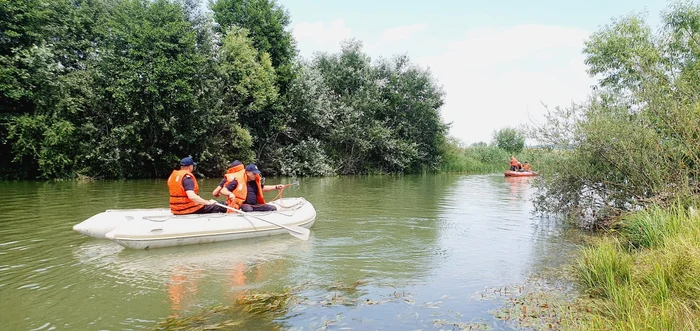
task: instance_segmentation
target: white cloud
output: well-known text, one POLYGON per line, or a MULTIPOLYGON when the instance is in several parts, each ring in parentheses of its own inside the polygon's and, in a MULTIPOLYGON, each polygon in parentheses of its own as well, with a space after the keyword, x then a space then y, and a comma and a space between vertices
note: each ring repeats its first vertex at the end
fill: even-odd
POLYGON ((302 55, 307 56, 317 51, 326 51, 331 52, 339 50, 341 41, 351 37, 351 29, 347 27, 343 19, 340 18, 330 22, 303 22, 293 25, 292 32, 298 43, 302 55))
POLYGON ((417 33, 427 28, 425 24, 404 25, 385 29, 380 33, 369 36, 356 36, 342 18, 329 22, 298 23, 293 30, 303 56, 308 56, 317 51, 338 52, 342 40, 355 36, 366 44, 365 50, 373 58, 401 53, 406 53, 420 65, 429 66, 434 76, 446 91, 445 104, 442 109, 443 118, 448 122, 453 122, 451 134, 468 143, 490 140, 494 130, 509 126, 514 127, 535 120, 541 120, 544 109, 542 103, 552 106, 567 106, 573 101, 582 101, 590 91, 593 80, 587 76, 582 54, 583 42, 589 35, 586 31, 574 28, 540 25, 521 25, 509 27, 491 27, 468 30, 458 39, 435 45, 439 42, 434 35, 417 33), (429 55, 418 59, 412 54, 433 52, 429 55))
POLYGON ((393 42, 404 41, 412 38, 415 34, 417 32, 424 29, 427 26, 424 24, 414 24, 408 25, 395 27, 386 29, 380 34, 379 41, 380 43, 389 42, 393 42))
POLYGON ((362 41, 365 46, 364 48, 373 58, 379 55, 394 55, 392 54, 384 54, 399 49, 396 53, 401 53, 406 52, 405 42, 414 38, 416 33, 426 28, 426 24, 415 24, 393 27, 382 30, 381 32, 368 37, 355 35, 342 18, 328 22, 302 22, 293 26, 292 32, 297 42, 301 55, 307 57, 318 51, 336 52, 340 50, 341 41, 354 37, 362 41))
POLYGON ((442 61, 447 60, 451 62, 462 62, 461 67, 477 69, 507 63, 526 58, 531 61, 537 60, 537 56, 547 56, 547 52, 555 52, 563 50, 575 50, 578 54, 583 46, 583 41, 588 34, 584 31, 570 28, 534 25, 522 25, 509 28, 485 28, 468 31, 462 40, 449 43, 447 47, 447 51, 437 57, 442 61))
POLYGON ((444 87, 446 92, 446 103, 442 110, 443 118, 449 122, 453 122, 451 134, 469 143, 490 140, 493 131, 508 126, 514 127, 535 120, 541 120, 544 109, 542 103, 552 106, 567 106, 573 101, 582 101, 590 90, 593 81, 586 75, 581 52, 583 42, 588 35, 585 31, 564 27, 533 25, 523 25, 507 28, 489 28, 468 31, 461 40, 450 43, 441 54, 417 60, 422 64, 429 66, 434 75, 444 87))

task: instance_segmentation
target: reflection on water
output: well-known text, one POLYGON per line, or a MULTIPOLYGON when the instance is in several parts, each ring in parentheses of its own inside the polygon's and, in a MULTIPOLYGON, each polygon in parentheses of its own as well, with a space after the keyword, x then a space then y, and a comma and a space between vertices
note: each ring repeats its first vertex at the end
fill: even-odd
MULTIPOLYGON (((107 209, 161 207, 167 204, 165 181, 126 181, 83 183, 0 182, 0 216, 0 296, 0 320, 9 330, 52 329, 151 329, 168 316, 190 316, 210 306, 233 306, 248 295, 294 288, 295 301, 282 316, 236 315, 247 319, 246 328, 264 330, 277 326, 286 329, 315 329, 329 326, 362 329, 439 329, 435 320, 460 322, 483 321, 495 329, 504 328, 487 313, 498 303, 476 300, 472 296, 487 287, 518 283, 546 268, 564 263, 578 233, 532 214, 530 178, 505 178, 501 176, 428 175, 424 176, 381 176, 302 179, 299 188, 284 190, 285 196, 303 196, 317 207, 317 219, 308 242, 284 235, 210 244, 157 249, 146 251, 125 249, 109 241, 88 238, 70 231, 74 224, 107 209)), ((211 192, 218 180, 201 180, 202 192, 211 192)))

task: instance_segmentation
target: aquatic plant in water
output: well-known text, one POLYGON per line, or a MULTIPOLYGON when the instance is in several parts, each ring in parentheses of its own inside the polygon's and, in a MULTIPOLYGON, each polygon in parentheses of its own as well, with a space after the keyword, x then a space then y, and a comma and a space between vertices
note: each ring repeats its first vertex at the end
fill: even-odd
POLYGON ((503 306, 490 312, 496 319, 504 321, 508 326, 519 329, 523 328, 537 330, 557 330, 566 329, 586 318, 587 311, 590 311, 581 300, 577 299, 577 294, 564 283, 557 283, 533 277, 524 284, 492 287, 488 288, 472 297, 481 300, 490 300, 499 299, 503 301, 503 306))

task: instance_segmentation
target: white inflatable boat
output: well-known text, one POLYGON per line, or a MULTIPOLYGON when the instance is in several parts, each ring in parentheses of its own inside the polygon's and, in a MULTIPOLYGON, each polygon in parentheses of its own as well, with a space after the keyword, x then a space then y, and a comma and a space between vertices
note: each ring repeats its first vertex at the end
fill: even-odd
MULTIPOLYGON (((87 236, 103 239, 107 233, 123 225, 132 220, 147 217, 158 216, 162 217, 169 216, 173 216, 169 208, 155 208, 151 209, 132 209, 110 210, 97 214, 80 223, 73 226, 73 230, 87 236)), ((188 216, 190 215, 184 215, 182 217, 188 216)))
POLYGON ((123 246, 131 248, 142 249, 204 243, 287 233, 304 240, 308 239, 309 230, 315 220, 316 212, 312 204, 303 198, 283 198, 269 203, 277 206, 277 211, 269 212, 191 214, 187 215, 172 215, 168 209, 109 210, 94 216, 74 226, 75 231, 94 237, 110 239, 123 246))

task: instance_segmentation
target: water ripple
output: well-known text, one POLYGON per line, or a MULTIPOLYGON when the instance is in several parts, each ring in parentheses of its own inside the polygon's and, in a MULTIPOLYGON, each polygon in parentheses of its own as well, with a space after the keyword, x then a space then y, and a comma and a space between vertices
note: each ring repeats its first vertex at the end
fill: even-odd
MULTIPOLYGON (((516 282, 537 267, 551 263, 568 241, 560 228, 531 215, 531 189, 527 181, 511 181, 499 176, 432 175, 428 176, 378 176, 305 179, 299 189, 285 190, 285 196, 304 196, 317 208, 317 218, 310 240, 302 241, 287 235, 230 242, 144 251, 128 250, 109 241, 87 238, 72 232, 71 226, 105 209, 167 207, 167 192, 164 181, 110 181, 87 183, 0 182, 1 207, 0 241, 0 311, 12 317, 2 326, 10 330, 97 329, 152 329, 155 323, 172 314, 190 315, 203 307, 220 304, 231 305, 243 293, 254 291, 274 291, 307 283, 316 285, 305 293, 318 302, 343 291, 338 289, 356 286, 362 300, 378 300, 400 293, 412 294, 413 305, 372 305, 323 307, 304 306, 282 318, 287 326, 305 329, 331 311, 348 316, 346 327, 358 329, 431 329, 434 325, 414 319, 397 320, 396 316, 430 316, 434 313, 458 312, 469 317, 487 317, 492 306, 467 300, 470 295, 488 286, 516 282)), ((199 184, 206 197, 219 181, 206 179, 199 184)))

